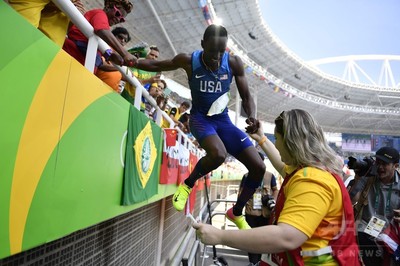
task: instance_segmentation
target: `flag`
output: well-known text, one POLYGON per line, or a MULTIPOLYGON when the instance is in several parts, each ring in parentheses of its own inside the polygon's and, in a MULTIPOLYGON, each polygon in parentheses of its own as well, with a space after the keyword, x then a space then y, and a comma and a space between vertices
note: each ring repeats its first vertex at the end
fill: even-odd
POLYGON ((179 185, 180 184, 188 177, 190 173, 189 170, 189 161, 190 153, 188 148, 187 148, 183 145, 179 145, 179 167, 177 184, 179 185))
POLYGON ((198 191, 202 191, 204 188, 204 186, 205 182, 204 177, 200 177, 202 178, 198 179, 196 183, 197 183, 197 189, 198 191))
MULTIPOLYGON (((387 228, 377 236, 377 243, 384 246, 384 251, 391 255, 394 260, 395 260, 397 266, 400 262, 400 239, 399 232, 400 234, 399 225, 397 222, 391 222, 387 228)), ((388 256, 384 256, 386 263, 385 265, 389 263, 390 262, 388 258, 391 258, 388 256)))
POLYGON ((185 206, 185 214, 192 213, 194 209, 196 201, 197 185, 196 185, 193 187, 185 206))
POLYGON ((131 104, 130 108, 128 126, 128 133, 126 146, 123 190, 122 205, 128 205, 144 201, 148 199, 152 196, 158 194, 158 179, 160 172, 160 164, 162 148, 162 132, 161 128, 147 118, 147 116, 139 111, 133 106, 131 104))
MULTIPOLYGON (((199 181, 200 183, 203 179, 204 178, 200 178, 200 179, 196 181, 195 185, 192 189, 185 207, 185 214, 189 213, 193 213, 194 208, 196 203, 196 195, 199 185, 199 181)), ((194 168, 198 161, 198 158, 196 154, 190 151, 189 153, 188 168, 188 174, 190 174, 194 169, 194 168)))
POLYGON ((178 174, 179 158, 179 144, 176 140, 177 130, 170 130, 164 129, 164 143, 162 157, 161 169, 160 180, 160 184, 172 184, 177 183, 178 174))

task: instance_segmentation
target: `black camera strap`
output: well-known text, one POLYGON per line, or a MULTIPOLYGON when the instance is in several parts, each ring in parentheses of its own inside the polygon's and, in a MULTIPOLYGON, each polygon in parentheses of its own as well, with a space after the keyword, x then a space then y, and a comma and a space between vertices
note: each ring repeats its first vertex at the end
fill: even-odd
POLYGON ((376 176, 369 176, 366 184, 360 193, 359 199, 358 199, 356 203, 353 204, 354 216, 355 220, 357 220, 361 216, 363 208, 368 204, 368 194, 370 189, 375 182, 376 178, 376 176))

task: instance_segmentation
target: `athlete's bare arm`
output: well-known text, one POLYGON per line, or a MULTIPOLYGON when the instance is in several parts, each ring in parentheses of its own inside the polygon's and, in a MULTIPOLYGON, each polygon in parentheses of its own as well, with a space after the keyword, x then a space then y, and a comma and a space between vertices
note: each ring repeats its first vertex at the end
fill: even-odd
POLYGON ((254 101, 250 93, 246 77, 244 72, 243 63, 240 57, 234 55, 229 57, 229 63, 231 67, 233 75, 235 76, 235 81, 240 95, 242 100, 242 106, 244 110, 248 116, 248 119, 246 119, 246 123, 249 125, 246 129, 246 132, 253 133, 257 131, 259 127, 259 121, 255 117, 255 106, 254 101))
POLYGON ((142 59, 138 60, 135 66, 133 67, 147 71, 157 72, 166 71, 177 70, 175 69, 183 68, 186 72, 189 78, 192 72, 191 67, 191 55, 182 53, 177 55, 174 58, 165 60, 160 60, 142 59))
POLYGON ((255 105, 248 86, 247 80, 245 76, 242 60, 238 56, 232 55, 231 57, 230 55, 229 63, 231 67, 233 74, 235 77, 235 81, 240 95, 242 100, 242 105, 248 117, 255 117, 255 105))

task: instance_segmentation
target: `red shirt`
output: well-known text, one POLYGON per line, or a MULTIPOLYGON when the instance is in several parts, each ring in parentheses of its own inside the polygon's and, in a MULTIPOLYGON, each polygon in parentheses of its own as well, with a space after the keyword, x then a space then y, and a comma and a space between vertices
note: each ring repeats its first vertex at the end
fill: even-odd
MULTIPOLYGON (((108 18, 106 13, 101 9, 95 9, 89 11, 84 14, 84 16, 93 27, 95 32, 101 30, 110 30, 110 27, 108 18)), ((70 29, 68 33, 68 38, 72 40, 79 41, 87 42, 88 40, 86 36, 74 25, 70 28, 70 29)))

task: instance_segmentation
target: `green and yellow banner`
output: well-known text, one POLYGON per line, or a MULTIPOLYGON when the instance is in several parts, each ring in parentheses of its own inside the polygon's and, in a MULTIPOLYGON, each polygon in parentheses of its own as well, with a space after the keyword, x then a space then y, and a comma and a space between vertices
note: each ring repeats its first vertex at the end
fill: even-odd
POLYGON ((130 108, 128 127, 126 148, 125 157, 124 182, 122 204, 125 205, 129 205, 144 201, 157 194, 159 180, 162 149, 162 129, 152 121, 151 121, 141 112, 132 106, 130 108))

